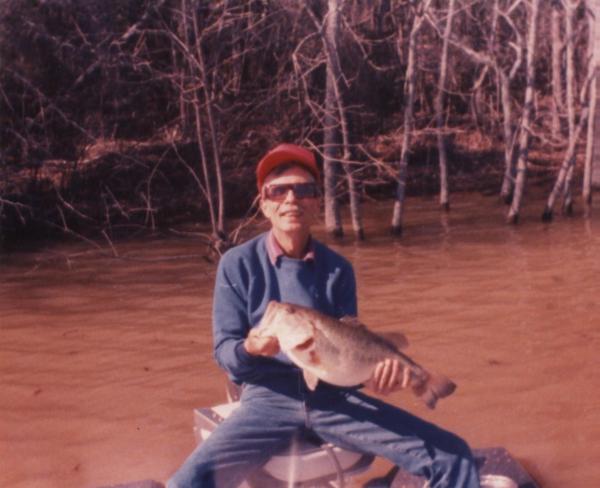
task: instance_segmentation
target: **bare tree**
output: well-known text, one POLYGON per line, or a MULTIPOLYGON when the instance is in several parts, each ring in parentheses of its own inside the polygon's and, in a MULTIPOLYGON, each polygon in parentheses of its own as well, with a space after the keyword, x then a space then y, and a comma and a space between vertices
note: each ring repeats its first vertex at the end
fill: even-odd
MULTIPOLYGON (((587 141, 585 157, 583 197, 585 204, 589 206, 589 200, 591 196, 591 166, 594 123, 593 118, 596 100, 596 69, 594 50, 594 29, 591 25, 588 32, 588 59, 587 74, 579 98, 579 104, 582 108, 579 117, 579 121, 573 129, 573 134, 569 136, 567 149, 560 167, 553 187, 548 197, 542 217, 544 221, 552 221, 555 201, 563 194, 563 211, 569 214, 572 210, 572 197, 570 188, 575 166, 577 153, 577 145, 587 122, 587 141)), ((574 76, 573 71, 569 75, 574 76)), ((575 111, 572 107, 573 115, 575 111)))
MULTIPOLYGON (((391 232, 396 235, 402 235, 402 221, 406 191, 407 175, 411 133, 414 123, 414 106, 416 79, 416 55, 418 35, 425 19, 425 15, 429 7, 430 0, 423 0, 425 1, 413 3, 414 13, 414 17, 408 41, 408 58, 405 76, 405 86, 404 84, 405 101, 403 121, 403 130, 401 156, 398 165, 397 187, 391 226, 391 232)), ((399 42, 398 48, 400 51, 402 47, 399 42)))
POLYGON ((579 122, 575 128, 574 135, 570 140, 556 179, 555 183, 549 196, 542 217, 542 221, 550 221, 553 217, 553 208, 557 199, 564 190, 565 184, 570 171, 575 163, 577 143, 587 119, 589 110, 586 105, 581 112, 579 122))
MULTIPOLYGON (((328 0, 328 18, 324 45, 327 56, 327 71, 328 89, 333 89, 334 99, 338 117, 342 141, 342 165, 347 179, 352 225, 356 238, 360 240, 364 239, 364 232, 361 213, 360 200, 356 179, 352 171, 348 123, 343 96, 343 88, 345 84, 338 53, 339 24, 340 6, 337 0, 328 0)), ((326 97, 331 98, 331 94, 327 93, 326 97)))
MULTIPOLYGON (((180 108, 180 124, 183 133, 187 130, 187 113, 193 114, 193 129, 200 157, 201 179, 197 177, 195 169, 182 160, 192 175, 206 201, 215 243, 227 240, 225 225, 225 201, 221 159, 214 112, 215 92, 207 71, 203 44, 206 36, 224 29, 224 19, 232 17, 232 13, 227 11, 227 6, 223 5, 223 10, 214 17, 207 19, 199 9, 200 5, 192 0, 180 0, 179 13, 180 24, 174 29, 165 25, 165 29, 171 40, 173 48, 183 61, 181 66, 175 66, 175 74, 172 78, 178 93, 180 108), (211 22, 207 25, 201 24, 202 23, 211 22)), ((175 62, 179 57, 174 57, 175 62)), ((213 80, 217 77, 213 75, 213 80)))
POLYGON ((561 131, 561 122, 560 117, 564 109, 562 83, 562 56, 563 46, 561 36, 561 21, 562 13, 560 9, 560 0, 552 0, 551 23, 552 62, 551 64, 552 72, 552 125, 551 123, 553 139, 558 139, 561 131))
POLYGON ((517 172, 513 197, 507 218, 509 223, 517 223, 519 219, 521 204, 525 186, 529 145, 529 138, 530 126, 532 118, 535 78, 534 59, 535 61, 538 16, 540 0, 531 0, 528 19, 526 79, 525 97, 521 122, 519 142, 519 156, 517 161, 516 172, 517 172))
MULTIPOLYGON (((575 37, 574 33, 575 13, 580 0, 561 0, 566 13, 566 17, 565 21, 566 27, 566 88, 567 110, 568 136, 569 144, 575 136, 575 125, 576 79, 574 65, 574 53, 575 37)), ((567 214, 572 214, 572 197, 571 184, 574 168, 574 164, 569 165, 567 174, 564 180, 564 186, 562 190, 563 196, 563 212, 567 214)))
MULTIPOLYGON (((598 22, 593 14, 593 8, 588 7, 587 11, 588 27, 588 73, 591 75, 589 97, 589 116, 587 130, 582 197, 588 215, 591 205, 592 191, 592 164, 594 149, 594 135, 596 120, 597 96, 597 85, 599 81, 597 63, 598 55, 595 43, 597 32, 596 23, 598 22)), ((593 3, 588 0, 588 4, 593 3)))
POLYGON ((338 119, 335 115, 337 108, 334 86, 336 82, 331 69, 328 69, 326 74, 325 101, 325 113, 323 117, 323 129, 324 133, 323 146, 324 199, 325 217, 325 226, 327 231, 335 237, 342 237, 344 233, 341 215, 339 198, 337 194, 339 163, 338 159, 339 135, 339 126, 338 119))
MULTIPOLYGON (((339 158, 340 134, 346 141, 348 137, 345 120, 345 108, 341 99, 343 80, 337 46, 339 34, 339 5, 337 0, 328 0, 328 10, 325 19, 325 30, 321 37, 326 58, 325 114, 323 119, 324 141, 324 156, 325 224, 327 231, 336 237, 343 237, 343 232, 338 191, 338 174, 340 167, 339 158)), ((313 13, 313 20, 317 29, 323 30, 313 13)), ((345 154, 347 144, 341 143, 345 154)))
POLYGON ((504 146, 504 169, 500 193, 501 198, 508 203, 510 203, 514 182, 514 162, 517 143, 517 134, 512 107, 513 103, 512 98, 511 83, 515 78, 522 64, 523 38, 518 28, 512 20, 511 15, 517 15, 520 1, 510 2, 505 6, 500 4, 499 0, 494 0, 492 7, 491 29, 487 38, 487 46, 485 50, 476 50, 462 42, 452 38, 451 42, 475 62, 484 66, 479 78, 475 83, 473 91, 477 92, 489 70, 493 70, 497 78, 497 87, 500 97, 500 104, 502 112, 502 130, 504 146), (511 40, 506 42, 513 55, 510 65, 506 55, 502 56, 498 49, 497 32, 500 18, 503 25, 507 26, 505 37, 511 40))
POLYGON ((436 122, 437 130, 437 141, 439 156, 440 180, 440 204, 442 208, 447 211, 450 207, 449 201, 447 155, 445 136, 444 98, 446 87, 448 56, 449 39, 452 28, 452 21, 454 14, 455 4, 455 0, 449 0, 445 27, 443 37, 443 42, 438 83, 438 88, 435 101, 436 122))

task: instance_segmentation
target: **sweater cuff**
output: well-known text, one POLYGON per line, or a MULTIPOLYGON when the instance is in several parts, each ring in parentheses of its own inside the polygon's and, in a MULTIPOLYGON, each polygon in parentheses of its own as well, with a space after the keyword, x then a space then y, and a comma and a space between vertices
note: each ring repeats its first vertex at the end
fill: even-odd
POLYGON ((247 351, 244 346, 244 341, 240 341, 235 347, 235 353, 236 357, 240 363, 244 364, 248 364, 252 362, 255 357, 249 353, 247 351))

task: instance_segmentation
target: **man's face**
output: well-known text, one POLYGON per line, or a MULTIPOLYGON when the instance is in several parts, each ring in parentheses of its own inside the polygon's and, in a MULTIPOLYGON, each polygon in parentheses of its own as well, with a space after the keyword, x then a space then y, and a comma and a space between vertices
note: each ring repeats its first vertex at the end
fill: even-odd
POLYGON ((311 224, 317 219, 319 208, 319 199, 316 195, 301 198, 294 191, 289 190, 277 198, 270 198, 265 188, 281 185, 308 184, 315 183, 314 177, 307 171, 299 167, 293 166, 279 175, 269 174, 265 180, 261 194, 261 209, 266 218, 270 221, 273 228, 286 233, 303 232, 309 231, 311 224))

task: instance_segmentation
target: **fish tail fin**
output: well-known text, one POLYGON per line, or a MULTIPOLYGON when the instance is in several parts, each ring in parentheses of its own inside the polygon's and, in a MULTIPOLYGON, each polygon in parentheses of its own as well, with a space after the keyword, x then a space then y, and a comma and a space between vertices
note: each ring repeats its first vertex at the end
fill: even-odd
POLYGON ((413 387, 414 392, 418 395, 429 408, 434 409, 438 399, 444 398, 452 394, 456 388, 456 384, 446 377, 440 374, 434 374, 428 373, 427 378, 420 384, 413 387))

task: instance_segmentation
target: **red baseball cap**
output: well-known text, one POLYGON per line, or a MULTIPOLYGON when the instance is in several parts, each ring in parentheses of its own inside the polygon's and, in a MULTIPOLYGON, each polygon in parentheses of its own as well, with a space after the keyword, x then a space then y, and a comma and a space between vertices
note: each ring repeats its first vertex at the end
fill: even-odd
POLYGON ((282 164, 289 163, 294 163, 301 166, 314 176, 317 183, 320 179, 320 173, 316 163, 315 155, 307 149, 297 145, 285 143, 277 146, 271 150, 262 158, 257 167, 256 172, 257 185, 260 192, 266 178, 269 173, 282 164))

